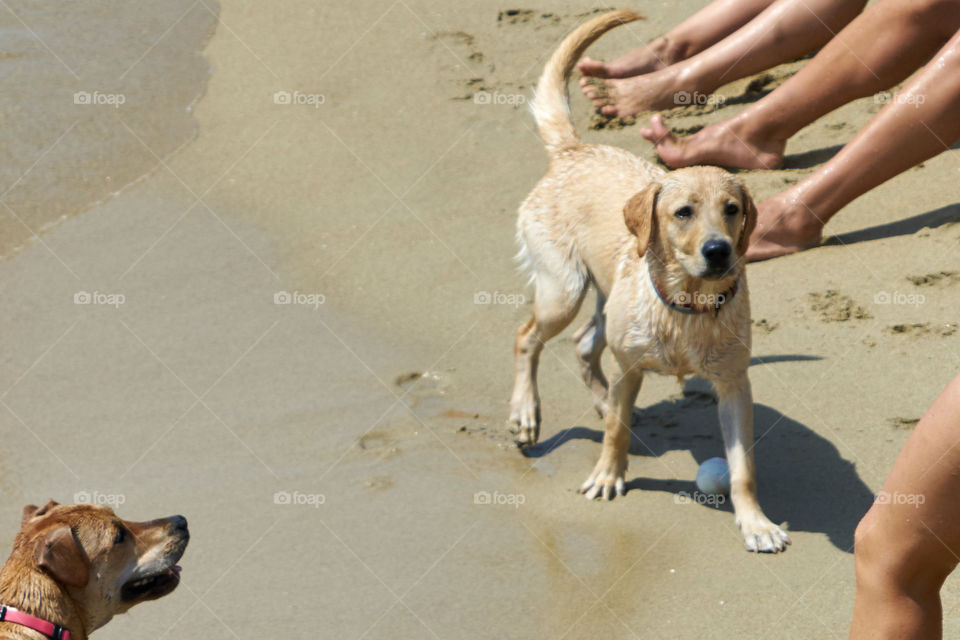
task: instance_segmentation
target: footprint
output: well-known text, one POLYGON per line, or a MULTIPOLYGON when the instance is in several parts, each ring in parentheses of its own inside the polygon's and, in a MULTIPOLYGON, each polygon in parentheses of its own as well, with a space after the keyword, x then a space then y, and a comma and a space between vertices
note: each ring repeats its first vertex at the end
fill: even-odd
POLYGON ((363 488, 373 490, 383 490, 395 486, 394 480, 389 476, 374 476, 365 480, 363 484, 363 488))
POLYGON ((752 326, 757 329, 767 334, 771 333, 780 327, 779 323, 771 323, 766 319, 761 319, 752 321, 752 326))
POLYGON ((487 430, 485 424, 478 422, 481 414, 473 412, 467 412, 455 409, 448 409, 438 415, 439 418, 454 419, 459 425, 456 432, 465 435, 471 435, 485 433, 487 430))
POLYGON ((846 322, 852 320, 869 319, 873 317, 861 307, 855 303, 853 299, 835 290, 829 290, 822 293, 808 293, 812 311, 819 313, 822 322, 846 322))
MULTIPOLYGON (((476 45, 476 40, 474 36, 464 31, 440 31, 430 36, 434 41, 441 42, 447 50, 459 49, 466 50, 465 56, 472 64, 481 65, 485 62, 486 58, 484 54, 476 45)), ((494 70, 491 64, 490 71, 494 70)))
POLYGON ((495 89, 487 87, 483 78, 476 75, 482 72, 494 72, 494 64, 487 64, 486 56, 476 45, 476 38, 470 33, 461 30, 459 31, 440 31, 430 36, 432 40, 441 44, 447 57, 452 51, 462 63, 455 66, 456 73, 461 73, 464 68, 474 77, 464 80, 458 80, 457 83, 467 88, 468 93, 450 98, 454 100, 474 100, 477 93, 491 92, 495 89))
POLYGON ((533 17, 535 13, 533 10, 527 9, 508 9, 499 11, 497 19, 497 23, 516 24, 521 24, 529 22, 533 17))
POLYGON ((916 286, 950 285, 960 281, 960 273, 949 271, 940 271, 940 272, 923 275, 911 276, 907 276, 907 280, 916 286))
POLYGON ((900 429, 912 429, 916 426, 920 419, 918 418, 913 418, 896 417, 892 418, 888 418, 888 422, 895 428, 900 429))
POLYGON ((559 25, 562 20, 562 16, 549 12, 538 13, 537 11, 529 9, 508 9, 499 11, 497 21, 501 25, 506 24, 511 25, 528 24, 533 23, 537 29, 547 26, 559 25))
POLYGON ((627 117, 611 116, 604 115, 596 111, 592 112, 590 121, 588 128, 595 130, 620 130, 635 125, 637 121, 637 115, 627 117))
POLYGON ((394 382, 395 385, 402 388, 408 384, 416 381, 425 375, 421 372, 414 371, 403 373, 395 377, 394 382))
POLYGON ((534 23, 538 29, 545 25, 558 25, 565 21, 578 24, 592 16, 616 10, 619 7, 602 7, 586 11, 563 15, 551 12, 541 12, 531 9, 506 9, 498 12, 497 23, 513 25, 534 23))
POLYGON ((922 323, 914 323, 910 324, 901 324, 893 325, 887 328, 888 332, 898 335, 907 335, 915 337, 920 337, 934 335, 940 337, 948 337, 954 335, 958 329, 958 323, 944 323, 940 324, 922 323))
POLYGON ((473 101, 477 100, 477 94, 486 93, 491 93, 495 90, 487 84, 483 77, 475 77, 460 82, 466 90, 466 93, 451 98, 451 100, 464 101, 473 101))
POLYGON ((472 48, 475 41, 474 36, 464 31, 440 31, 431 36, 435 40, 450 40, 455 44, 467 47, 472 48))
POLYGON ((404 391, 403 397, 410 408, 416 408, 426 401, 433 401, 446 395, 449 384, 438 372, 425 372, 411 371, 396 376, 393 383, 404 391))
POLYGON ((382 461, 394 458, 402 452, 400 448, 396 445, 396 441, 385 434, 381 433, 372 433, 365 435, 358 439, 357 443, 362 454, 371 455, 375 457, 378 461, 382 461))

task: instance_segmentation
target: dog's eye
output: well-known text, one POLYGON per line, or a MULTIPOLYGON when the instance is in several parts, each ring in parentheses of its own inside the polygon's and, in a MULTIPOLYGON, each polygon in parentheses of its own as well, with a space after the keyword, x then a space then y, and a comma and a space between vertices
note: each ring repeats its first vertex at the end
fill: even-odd
POLYGON ((126 541, 127 530, 121 527, 117 529, 114 541, 114 545, 119 545, 126 541))
POLYGON ((729 216, 735 215, 739 212, 739 208, 737 204, 730 203, 725 206, 724 213, 729 216))
POLYGON ((683 206, 678 209, 674 212, 675 217, 683 219, 691 217, 693 213, 692 207, 688 206, 683 206))

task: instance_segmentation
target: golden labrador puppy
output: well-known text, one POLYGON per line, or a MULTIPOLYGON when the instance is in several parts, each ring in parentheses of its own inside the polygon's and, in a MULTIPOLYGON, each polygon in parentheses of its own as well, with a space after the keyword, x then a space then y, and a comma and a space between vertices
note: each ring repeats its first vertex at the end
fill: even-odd
POLYGON ((515 344, 516 374, 509 419, 521 445, 535 443, 540 433, 540 405, 536 376, 539 356, 546 341, 560 333, 575 318, 591 282, 597 290, 597 313, 574 337, 583 378, 606 425, 600 460, 580 490, 590 499, 623 494, 633 408, 645 370, 677 376, 698 375, 711 381, 718 395, 720 420, 731 476, 731 500, 748 550, 777 553, 790 543, 787 534, 764 515, 757 501, 753 452, 753 405, 748 375, 751 335, 749 300, 743 258, 756 218, 756 209, 745 187, 733 175, 713 167, 695 167, 669 173, 617 147, 581 144, 569 117, 567 84, 571 70, 585 49, 607 30, 640 17, 631 11, 615 11, 592 19, 569 35, 549 60, 539 82, 532 109, 550 157, 548 171, 519 208, 518 225, 519 255, 535 286, 534 316, 519 329, 515 344), (600 356, 608 341, 618 366, 609 387, 600 366, 600 356))
POLYGON ((180 569, 176 564, 183 554, 189 539, 186 518, 176 516, 145 522, 122 521, 108 507, 88 505, 61 505, 51 499, 41 507, 29 505, 24 508, 21 529, 15 540, 12 553, 0 572, 0 639, 35 640, 44 636, 58 640, 85 640, 91 632, 138 603, 159 598, 172 592, 178 586, 180 569))

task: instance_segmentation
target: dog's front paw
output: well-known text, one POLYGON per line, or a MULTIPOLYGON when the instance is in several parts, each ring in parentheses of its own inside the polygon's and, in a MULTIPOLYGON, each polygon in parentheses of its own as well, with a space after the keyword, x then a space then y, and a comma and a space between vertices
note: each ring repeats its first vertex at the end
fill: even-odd
POLYGON ((747 550, 751 552, 770 553, 776 553, 784 551, 791 542, 787 533, 778 526, 774 524, 761 513, 757 513, 743 518, 738 518, 738 524, 744 539, 747 550))
POLYGON ((581 486, 580 491, 587 499, 592 500, 601 495, 606 500, 613 499, 615 490, 616 495, 623 496, 625 492, 625 474, 627 467, 627 457, 625 451, 623 455, 603 453, 590 476, 581 486))
POLYGON ((518 445, 523 446, 533 445, 538 441, 540 430, 540 416, 539 408, 536 403, 525 403, 525 405, 517 410, 511 412, 508 426, 511 432, 516 434, 516 440, 518 445))

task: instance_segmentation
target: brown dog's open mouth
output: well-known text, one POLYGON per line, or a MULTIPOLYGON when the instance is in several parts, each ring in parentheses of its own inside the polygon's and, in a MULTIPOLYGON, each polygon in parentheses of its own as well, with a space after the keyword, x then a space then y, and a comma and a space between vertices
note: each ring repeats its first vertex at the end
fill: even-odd
POLYGON ((131 602, 156 599, 165 596, 174 590, 179 585, 181 566, 175 565, 159 573, 134 580, 123 585, 121 594, 124 601, 131 602))

